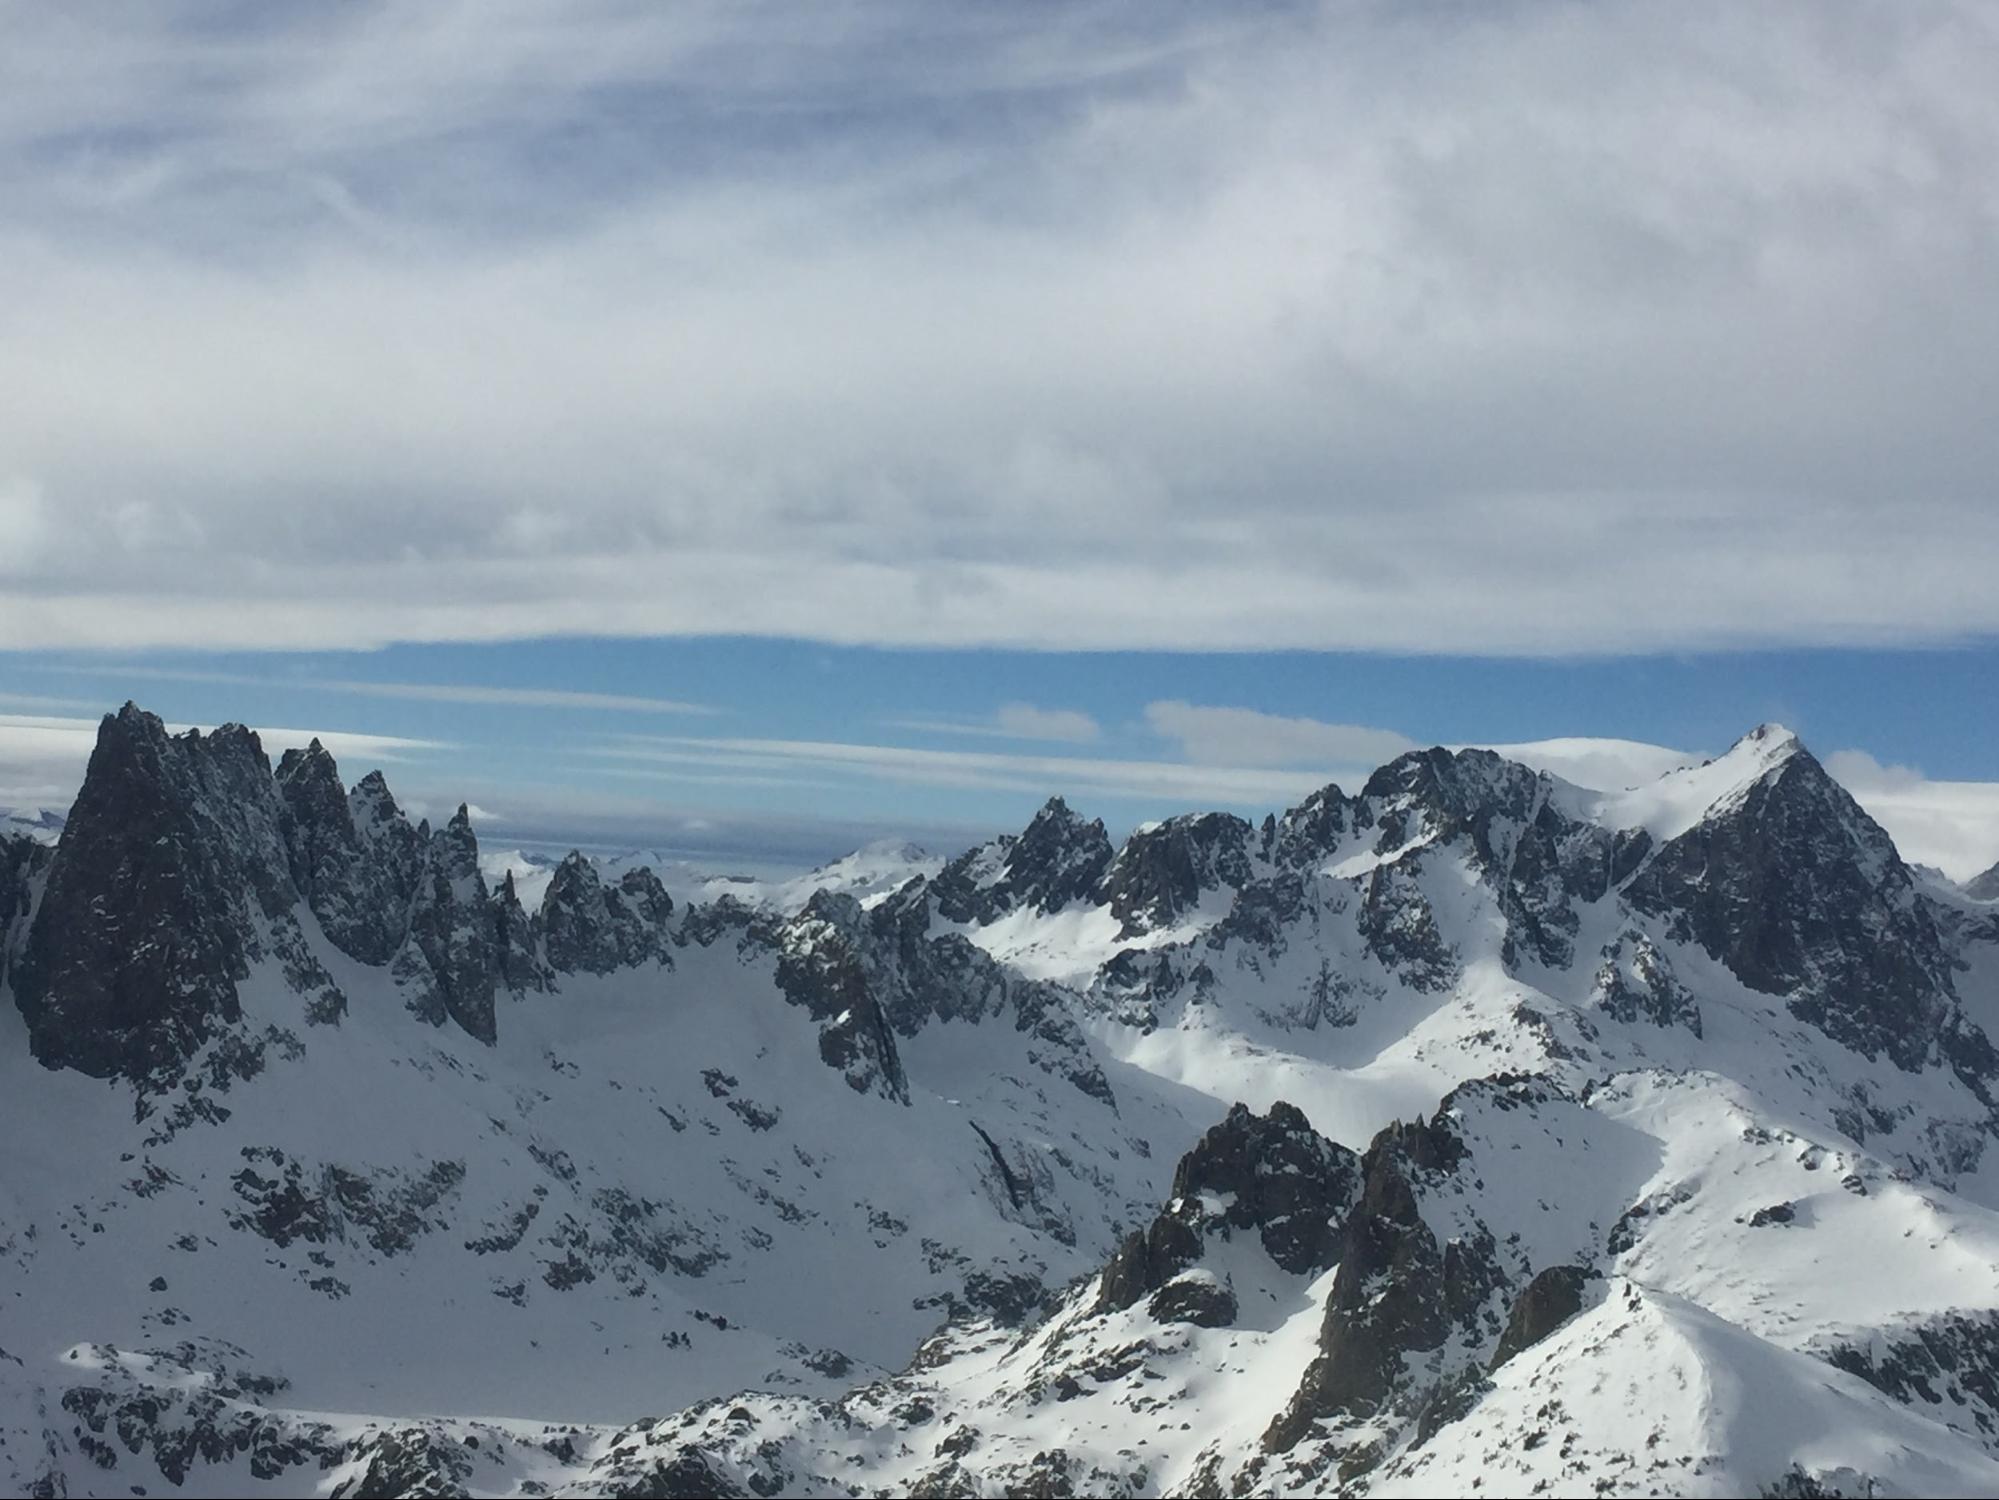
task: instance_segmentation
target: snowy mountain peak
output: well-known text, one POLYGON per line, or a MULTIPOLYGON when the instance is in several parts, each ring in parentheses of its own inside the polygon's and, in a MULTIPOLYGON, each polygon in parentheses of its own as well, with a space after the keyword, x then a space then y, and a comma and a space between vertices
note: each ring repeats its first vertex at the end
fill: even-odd
POLYGON ((1999 901, 1999 863, 1993 867, 1965 882, 1961 888, 1974 899, 1982 901, 1999 901))

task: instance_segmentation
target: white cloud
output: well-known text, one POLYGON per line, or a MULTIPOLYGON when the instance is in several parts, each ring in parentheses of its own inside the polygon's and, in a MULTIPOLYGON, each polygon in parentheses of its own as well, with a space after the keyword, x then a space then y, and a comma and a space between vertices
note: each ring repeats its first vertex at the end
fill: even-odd
POLYGON ((887 721, 890 727, 913 729, 924 732, 1042 742, 1089 743, 1101 738, 1101 728, 1092 716, 1079 710, 1047 709, 1023 702, 1004 703, 989 722, 937 719, 900 719, 887 721))
POLYGON ((0 481, 0 578, 27 574, 40 559, 53 534, 39 486, 20 480, 0 481))
POLYGON ((1145 718, 1155 733, 1178 742, 1185 756, 1196 763, 1212 765, 1355 767, 1371 769, 1417 747, 1414 741, 1392 730, 1270 714, 1245 708, 1196 705, 1178 700, 1159 700, 1146 705, 1145 718))
POLYGON ((1077 710, 1043 709, 1027 703, 1013 702, 1002 705, 997 714, 998 727, 1004 732, 1022 739, 1079 743, 1094 741, 1100 737, 1100 727, 1090 715, 1077 710))
POLYGON ((1214 806, 1265 807, 1290 804, 1325 783, 1326 776, 1257 766, 1190 765, 1169 762, 925 749, 858 743, 769 739, 628 736, 590 753, 602 758, 656 766, 719 767, 774 775, 800 771, 843 775, 896 784, 1013 791, 1118 800, 1169 801, 1193 808, 1214 806))
POLYGON ((422 702, 709 716, 721 710, 697 703, 656 697, 534 687, 506 687, 469 684, 416 683, 313 677, 281 677, 196 669, 71 665, 61 668, 66 675, 84 674, 142 681, 171 681, 261 687, 422 702))
POLYGON ((805 17, 742 7, 593 1, 547 19, 511 6, 264 11, 193 25, 189 8, 24 7, 1 55, 0 456, 41 498, 0 520, 36 549, 0 583, 0 638, 13 647, 330 646, 565 633, 773 633, 883 643, 1556 653, 1950 639, 1999 630, 1996 426, 1980 396, 1999 382, 1999 37, 1990 6, 1770 5, 1186 8, 832 7, 805 17))
POLYGON ((1824 766, 1889 833, 1905 859, 1937 868, 1955 880, 1965 880, 1999 864, 1999 783, 1932 780, 1910 766, 1883 764, 1862 750, 1842 750, 1825 756, 1824 766))

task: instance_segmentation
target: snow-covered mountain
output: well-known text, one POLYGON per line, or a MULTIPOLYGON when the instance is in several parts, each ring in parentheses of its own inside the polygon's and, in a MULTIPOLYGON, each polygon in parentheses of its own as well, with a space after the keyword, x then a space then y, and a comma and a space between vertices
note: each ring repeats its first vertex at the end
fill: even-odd
POLYGON ((572 857, 525 871, 481 854, 468 817, 412 827, 378 774, 348 787, 318 745, 270 764, 246 729, 176 736, 133 706, 109 718, 59 842, 0 830, 0 1262, 0 1484, 43 1493, 622 1494, 1989 1493, 1999 1488, 1998 916, 1980 893, 1920 875, 1793 735, 1765 725, 1716 760, 1606 775, 1599 748, 1419 751, 1257 824, 1216 812, 1140 827, 1123 844, 1055 798, 1023 830, 948 859, 876 847, 791 884, 690 901, 641 862, 572 857))

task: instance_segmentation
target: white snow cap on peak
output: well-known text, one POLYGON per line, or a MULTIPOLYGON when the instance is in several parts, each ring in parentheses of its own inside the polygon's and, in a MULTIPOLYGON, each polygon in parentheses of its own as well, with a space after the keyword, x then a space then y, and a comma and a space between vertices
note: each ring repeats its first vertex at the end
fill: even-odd
POLYGON ((1797 749, 1800 743, 1797 735, 1787 727, 1774 721, 1761 724, 1742 737, 1731 750, 1748 746, 1774 751, 1788 752, 1797 749))

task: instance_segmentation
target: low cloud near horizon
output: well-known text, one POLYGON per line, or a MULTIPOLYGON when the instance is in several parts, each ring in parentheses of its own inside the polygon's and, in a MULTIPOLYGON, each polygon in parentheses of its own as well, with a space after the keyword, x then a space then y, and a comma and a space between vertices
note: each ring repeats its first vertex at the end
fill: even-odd
POLYGON ((1559 654, 1978 639, 1995 633, 1999 373, 1999 11, 1979 3, 1192 7, 751 6, 590 0, 549 21, 529 7, 21 8, 0 63, 0 638, 10 647, 332 647, 567 634, 765 634, 887 644, 1559 654))
MULTIPOLYGON (((617 734, 579 752, 597 774, 682 787, 710 784, 791 789, 850 783, 1067 795, 1087 814, 1100 801, 1112 827, 1122 827, 1121 809, 1137 800, 1184 810, 1282 808, 1335 779, 1352 793, 1375 765, 1415 746, 1393 730, 1259 714, 1249 710, 1161 701, 1147 710, 1155 732, 1179 742, 1181 758, 1166 760, 1000 750, 942 750, 876 743, 617 734)), ((734 850, 766 861, 786 849, 813 864, 881 835, 925 832, 904 820, 692 811, 655 798, 582 790, 555 782, 462 783, 454 777, 447 742, 332 730, 259 728, 269 755, 320 737, 353 780, 379 762, 413 773, 420 789, 415 795, 393 778, 412 816, 438 816, 465 800, 475 822, 503 841, 698 847, 723 860, 734 850), (488 811, 478 797, 504 798, 488 811)), ((1862 750, 1838 750, 1824 756, 1825 767, 1892 836, 1904 857, 1962 882, 1999 863, 1999 782, 1934 781, 1912 767, 1883 764, 1862 750)), ((100 721, 88 717, 0 712, 0 808, 67 808, 81 780, 100 721)), ((1537 768, 1604 791, 1640 784, 1701 756, 1625 740, 1566 739, 1496 749, 1537 768)), ((960 827, 931 831, 970 844, 974 831, 960 827)))

